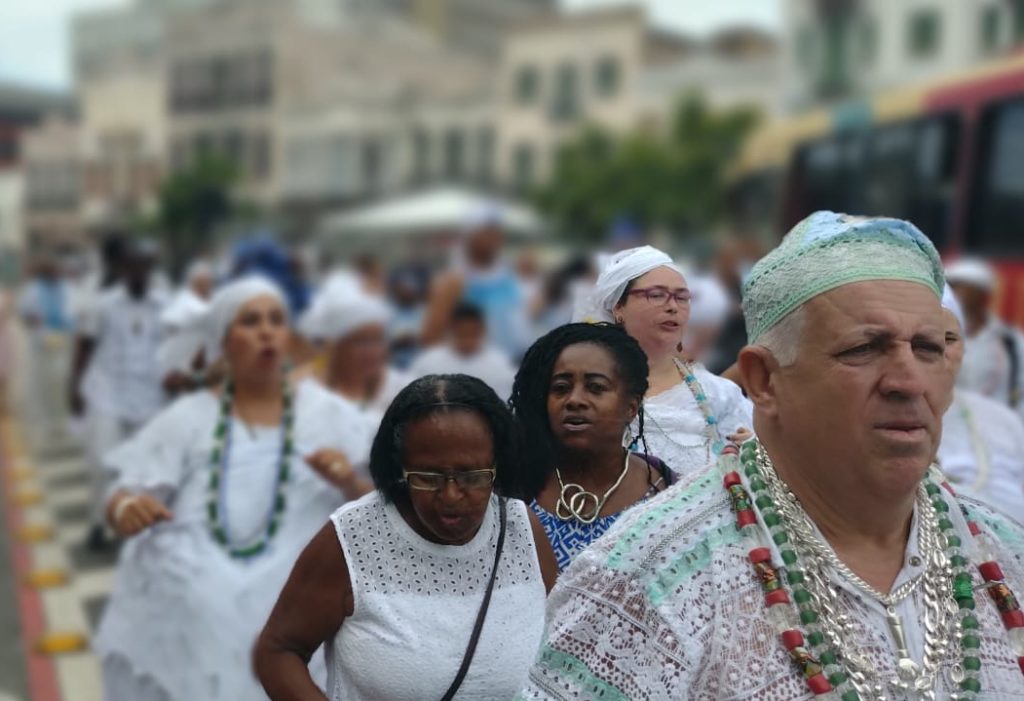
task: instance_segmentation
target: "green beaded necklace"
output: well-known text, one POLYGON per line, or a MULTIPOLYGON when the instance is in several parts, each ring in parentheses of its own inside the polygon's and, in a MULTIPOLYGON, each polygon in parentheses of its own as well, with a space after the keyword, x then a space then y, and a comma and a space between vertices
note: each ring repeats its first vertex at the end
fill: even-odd
MULTIPOLYGON (((740 529, 750 547, 749 559, 764 591, 769 619, 811 691, 824 697, 830 694, 844 701, 860 701, 862 693, 852 679, 844 657, 830 642, 822 626, 821 614, 816 608, 796 551, 789 542, 786 520, 771 496, 759 462, 760 444, 755 439, 743 445, 742 452, 731 443, 723 451, 718 464, 740 529), (778 545, 783 565, 773 564, 770 541, 778 545), (767 528, 767 534, 759 525, 755 506, 767 528)), ((962 658, 953 676, 959 688, 956 698, 966 700, 975 699, 980 690, 979 622, 975 614, 974 589, 969 560, 963 555, 961 540, 948 516, 950 508, 945 496, 946 492, 955 500, 952 490, 944 482, 942 489, 928 474, 923 481, 924 491, 938 515, 938 524, 949 564, 944 591, 948 601, 955 602, 958 617, 957 636, 962 658)), ((1024 615, 994 559, 994 549, 976 524, 968 518, 968 525, 979 549, 982 562, 978 567, 1007 629, 1016 654, 1022 655, 1020 635, 1024 626, 1024 615)), ((1024 673, 1024 655, 1017 660, 1024 673)))
POLYGON ((264 552, 277 532, 287 503, 285 489, 289 479, 290 463, 293 451, 293 399, 290 385, 286 381, 283 386, 282 427, 282 442, 275 485, 275 495, 266 518, 266 525, 259 539, 251 543, 237 544, 230 536, 225 495, 226 475, 228 470, 231 441, 231 419, 234 394, 233 385, 229 379, 225 384, 220 401, 220 412, 214 433, 214 442, 210 454, 210 473, 207 488, 207 520, 211 534, 216 542, 225 549, 232 558, 249 559, 264 552))

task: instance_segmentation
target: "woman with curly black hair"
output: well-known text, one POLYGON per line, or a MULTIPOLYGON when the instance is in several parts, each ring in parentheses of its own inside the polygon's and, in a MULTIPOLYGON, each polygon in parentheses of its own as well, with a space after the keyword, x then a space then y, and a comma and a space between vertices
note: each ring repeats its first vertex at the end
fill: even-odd
POLYGON ((605 532, 625 510, 666 488, 672 482, 672 472, 660 461, 647 455, 641 405, 648 386, 647 358, 638 343, 621 328, 608 324, 577 323, 559 327, 536 342, 527 352, 515 381, 510 404, 526 437, 523 481, 525 494, 551 542, 560 570, 566 568, 576 554, 605 532), (634 436, 629 426, 636 419, 640 434, 634 436), (633 446, 644 448, 643 456, 631 452, 633 446))
POLYGON ((462 374, 423 377, 402 390, 385 413, 371 451, 370 469, 377 491, 336 511, 300 557, 253 652, 256 672, 273 701, 342 699, 511 698, 522 687, 542 634, 545 597, 558 571, 540 523, 523 502, 505 498, 515 487, 519 457, 517 429, 507 408, 483 381, 462 374), (316 687, 305 666, 322 643, 327 644, 328 686, 326 695, 316 687))

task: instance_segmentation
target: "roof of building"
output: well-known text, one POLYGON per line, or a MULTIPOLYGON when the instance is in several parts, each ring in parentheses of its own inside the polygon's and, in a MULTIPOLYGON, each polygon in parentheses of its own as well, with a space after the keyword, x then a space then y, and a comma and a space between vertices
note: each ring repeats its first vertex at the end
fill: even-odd
POLYGON ((24 124, 33 124, 42 120, 47 114, 56 113, 71 116, 75 111, 75 101, 69 94, 37 87, 7 82, 0 82, 0 121, 24 124))

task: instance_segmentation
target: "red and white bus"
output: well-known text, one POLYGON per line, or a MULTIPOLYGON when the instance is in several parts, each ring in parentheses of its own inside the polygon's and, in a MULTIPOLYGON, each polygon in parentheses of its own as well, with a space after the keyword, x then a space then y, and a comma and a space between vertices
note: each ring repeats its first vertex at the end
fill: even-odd
POLYGON ((911 220, 929 236, 947 261, 965 255, 986 258, 999 270, 998 304, 1005 319, 1024 326, 1024 55, 1016 55, 971 72, 883 94, 871 99, 813 112, 767 125, 750 136, 733 171, 732 204, 735 226, 749 231, 770 230, 776 237, 812 211, 826 209, 860 215, 892 216, 911 220))

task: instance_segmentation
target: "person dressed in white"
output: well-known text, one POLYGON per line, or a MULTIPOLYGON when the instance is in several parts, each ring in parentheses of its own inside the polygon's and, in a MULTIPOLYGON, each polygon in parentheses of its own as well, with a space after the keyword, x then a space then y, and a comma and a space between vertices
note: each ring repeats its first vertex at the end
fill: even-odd
POLYGON ((739 354, 740 369, 755 407, 755 440, 726 448, 711 469, 633 508, 564 572, 549 598, 545 638, 521 699, 793 700, 1024 700, 1024 616, 1013 595, 1024 590, 1024 527, 968 497, 955 496, 932 466, 952 388, 939 298, 944 283, 940 257, 928 238, 907 221, 856 218, 820 211, 801 223, 753 269, 744 286, 743 306, 750 343, 739 354))
MULTIPOLYGON (((649 389, 643 403, 646 439, 651 452, 679 475, 688 475, 703 468, 722 448, 727 437, 736 434, 747 435, 752 424, 752 406, 735 383, 711 374, 699 363, 680 360, 689 315, 691 296, 684 275, 668 255, 649 245, 618 252, 606 260, 587 303, 578 310, 578 321, 616 323, 637 340, 647 355, 649 367, 649 389)), ((635 422, 632 431, 637 435, 640 426, 635 422)))
POLYGON ((964 354, 962 367, 957 380, 957 386, 994 399, 1024 416, 1024 339, 1018 330, 1003 322, 992 309, 996 278, 994 270, 984 261, 969 258, 957 261, 946 268, 946 278, 955 293, 964 315, 964 354))
POLYGON ((522 501, 505 498, 520 482, 516 431, 508 407, 481 380, 463 375, 421 377, 403 390, 385 414, 371 451, 370 469, 377 491, 335 512, 300 557, 254 650, 254 667, 272 701, 324 701, 455 699, 510 699, 523 684, 541 638, 544 598, 558 573, 554 557, 541 525, 522 501), (311 654, 327 642, 329 682, 326 695, 318 691, 306 668, 311 654))
POLYGON ((156 259, 155 249, 147 242, 134 242, 126 247, 121 262, 122 268, 121 283, 100 294, 93 314, 83 315, 79 332, 81 349, 71 380, 73 391, 73 412, 79 413, 84 409, 87 453, 92 475, 92 526, 88 541, 89 547, 95 549, 104 546, 104 507, 108 484, 102 456, 135 433, 163 407, 166 400, 157 356, 162 337, 160 315, 167 301, 163 293, 154 288, 152 275, 156 259))
MULTIPOLYGON (((1017 414, 1003 404, 970 390, 955 387, 952 404, 943 417, 943 431, 937 459, 942 470, 959 493, 979 499, 1001 510, 1004 514, 1019 519, 1024 515, 1024 423, 1017 414)), ((943 299, 946 315, 946 347, 954 377, 958 374, 964 354, 963 332, 964 320, 957 300, 947 285, 943 299)))
POLYGON ((191 332, 196 326, 196 321, 207 313, 214 286, 213 266, 204 261, 196 261, 187 269, 184 287, 175 295, 162 311, 160 317, 163 338, 158 351, 158 361, 165 388, 169 391, 193 390, 201 377, 197 361, 201 359, 202 335, 191 332))
POLYGON ((725 326, 737 307, 726 289, 711 272, 702 275, 689 277, 688 281, 692 295, 691 310, 683 343, 684 349, 681 357, 693 360, 706 367, 721 366, 723 361, 719 356, 717 345, 725 326))
POLYGON ((481 309, 472 303, 464 302, 455 306, 451 316, 449 337, 446 344, 426 350, 413 362, 409 369, 410 376, 416 378, 428 375, 461 373, 482 379, 504 400, 510 396, 515 375, 515 369, 507 354, 499 348, 488 344, 487 322, 481 309))
POLYGON ((159 414, 138 435, 106 456, 105 463, 116 477, 106 513, 116 532, 129 539, 121 553, 112 594, 93 644, 102 664, 106 698, 110 701, 249 701, 265 698, 248 665, 249 651, 297 555, 329 515, 348 499, 359 497, 372 487, 353 467, 365 464, 372 433, 354 406, 308 380, 294 385, 284 371, 289 333, 287 308, 279 289, 268 281, 252 277, 219 289, 203 322, 208 332, 207 358, 225 357, 229 370, 223 386, 186 395, 159 414))
POLYGON ((355 275, 343 276, 335 274, 318 294, 300 322, 300 330, 310 340, 327 343, 327 357, 324 367, 310 369, 314 377, 330 390, 356 404, 368 417, 373 425, 377 425, 392 400, 409 381, 407 375, 389 365, 387 328, 392 316, 391 306, 380 296, 368 293, 355 275))

